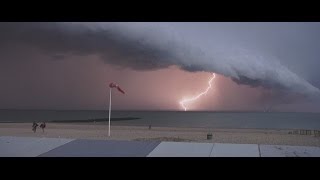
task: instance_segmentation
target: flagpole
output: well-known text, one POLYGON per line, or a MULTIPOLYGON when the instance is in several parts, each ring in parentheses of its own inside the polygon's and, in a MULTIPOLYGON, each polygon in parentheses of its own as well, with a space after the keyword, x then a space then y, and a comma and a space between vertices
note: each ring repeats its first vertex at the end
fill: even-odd
POLYGON ((110 93, 109 104, 109 121, 108 132, 108 136, 110 136, 110 124, 111 110, 111 89, 113 88, 108 88, 110 89, 110 93))

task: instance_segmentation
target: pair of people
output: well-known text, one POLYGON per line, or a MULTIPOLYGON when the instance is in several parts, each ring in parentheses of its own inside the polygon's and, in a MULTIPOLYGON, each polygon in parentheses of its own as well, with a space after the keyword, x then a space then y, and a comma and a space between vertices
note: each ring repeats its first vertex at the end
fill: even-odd
MULTIPOLYGON (((35 122, 33 122, 32 129, 34 132, 35 134, 36 130, 36 129, 39 125, 35 122)), ((46 124, 44 121, 42 124, 41 122, 40 128, 42 128, 43 133, 44 131, 45 126, 46 128, 46 124)))

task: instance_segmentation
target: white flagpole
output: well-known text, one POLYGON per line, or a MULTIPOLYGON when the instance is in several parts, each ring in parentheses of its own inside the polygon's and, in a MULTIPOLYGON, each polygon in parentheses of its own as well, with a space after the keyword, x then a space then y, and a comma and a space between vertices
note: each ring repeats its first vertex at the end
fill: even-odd
POLYGON ((110 90, 110 96, 109 101, 110 99, 109 104, 109 123, 108 132, 108 136, 110 136, 110 124, 111 110, 111 89, 113 88, 109 88, 110 90))

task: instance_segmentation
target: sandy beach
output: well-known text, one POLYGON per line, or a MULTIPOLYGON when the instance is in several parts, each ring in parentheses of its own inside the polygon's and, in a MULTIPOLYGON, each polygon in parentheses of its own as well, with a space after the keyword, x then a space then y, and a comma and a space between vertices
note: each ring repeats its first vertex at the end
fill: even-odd
POLYGON ((0 123, 0 136, 36 137, 61 138, 86 139, 115 140, 124 140, 145 141, 149 140, 162 141, 198 142, 230 143, 245 144, 259 144, 282 145, 312 146, 316 146, 320 147, 320 137, 312 135, 304 135, 292 134, 293 130, 280 130, 246 129, 223 129, 201 128, 184 128, 162 127, 150 127, 128 126, 111 126, 111 136, 108 138, 108 126, 103 124, 83 124, 61 123, 48 123, 44 133, 38 126, 36 133, 32 132, 31 123, 0 123), (207 134, 212 133, 212 140, 207 140, 207 134))

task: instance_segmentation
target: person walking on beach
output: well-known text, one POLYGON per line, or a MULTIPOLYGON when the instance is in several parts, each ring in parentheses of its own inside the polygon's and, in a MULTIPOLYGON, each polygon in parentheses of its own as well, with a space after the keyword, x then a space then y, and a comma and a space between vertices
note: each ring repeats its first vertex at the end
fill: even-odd
POLYGON ((36 129, 38 125, 36 122, 33 122, 32 129, 34 132, 35 134, 36 130, 36 129))
POLYGON ((43 132, 44 132, 44 127, 45 129, 46 125, 44 121, 40 126, 41 127, 43 132))

